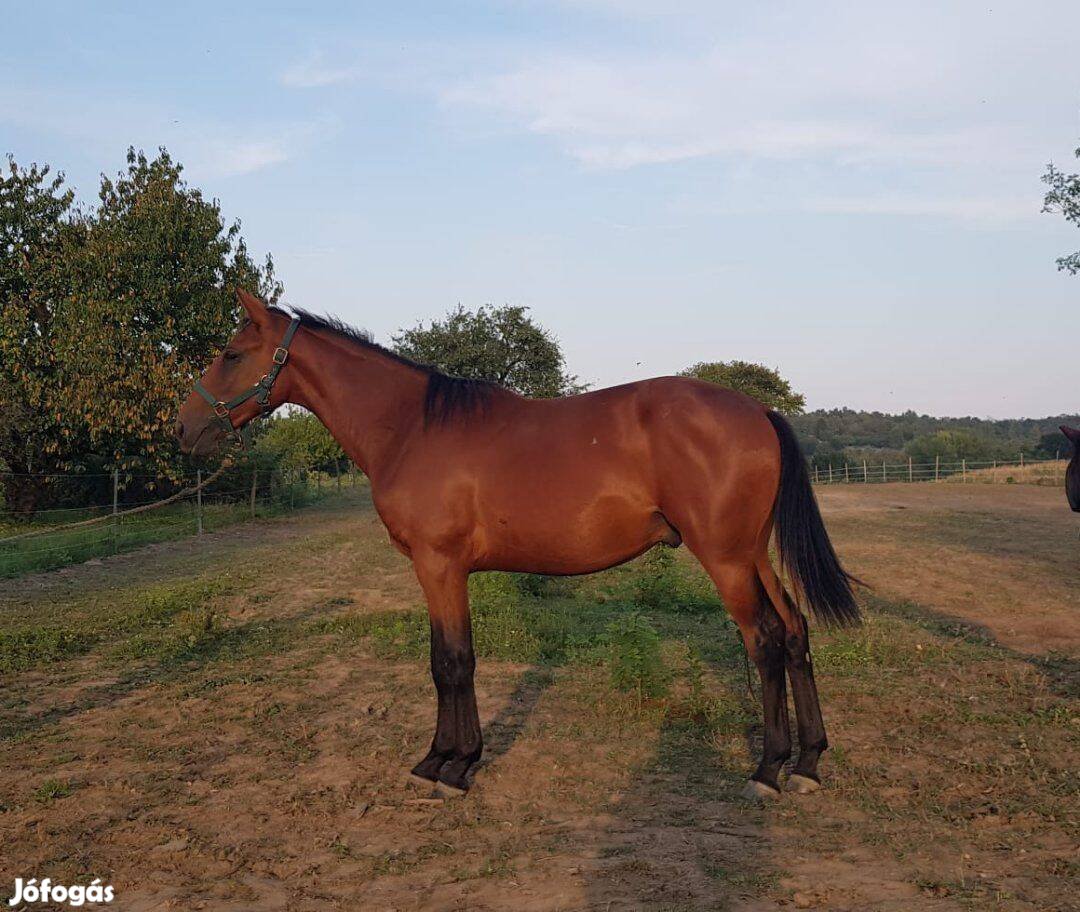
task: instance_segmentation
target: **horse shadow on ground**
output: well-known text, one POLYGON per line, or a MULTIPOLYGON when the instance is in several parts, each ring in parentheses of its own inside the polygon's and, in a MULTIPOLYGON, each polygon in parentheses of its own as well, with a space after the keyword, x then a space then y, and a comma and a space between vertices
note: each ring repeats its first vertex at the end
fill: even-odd
POLYGON ((756 699, 746 692, 741 661, 707 664, 720 681, 711 694, 718 704, 734 709, 726 724, 697 717, 676 705, 662 720, 652 756, 634 772, 631 787, 613 797, 605 812, 612 820, 597 840, 592 856, 583 868, 588 909, 619 910, 661 909, 710 910, 731 908, 745 901, 755 901, 776 888, 780 875, 770 851, 772 842, 766 831, 764 806, 743 796, 746 780, 761 748, 761 723, 750 720, 758 710, 756 699), (719 751, 715 740, 719 729, 740 747, 732 752, 719 751))

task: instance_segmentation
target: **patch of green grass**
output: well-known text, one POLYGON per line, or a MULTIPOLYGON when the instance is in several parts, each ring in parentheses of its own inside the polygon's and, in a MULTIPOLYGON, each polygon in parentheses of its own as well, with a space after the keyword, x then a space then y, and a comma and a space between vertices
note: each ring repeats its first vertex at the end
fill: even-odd
POLYGON ((74 789, 71 784, 55 779, 48 779, 32 793, 32 799, 40 804, 48 805, 51 804, 56 800, 66 797, 72 794, 74 789))
POLYGON ((189 611, 188 636, 200 622, 205 626, 209 602, 233 589, 241 580, 237 577, 216 576, 207 580, 192 580, 114 592, 89 600, 84 611, 70 610, 51 620, 32 626, 14 626, 0 631, 0 673, 21 671, 86 653, 102 642, 119 642, 118 657, 140 657, 154 653, 163 631, 171 628, 176 615, 189 611))
MULTIPOLYGON (((564 664, 571 655, 579 659, 591 652, 593 660, 598 660, 606 638, 606 626, 618 611, 614 606, 601 606, 566 592, 563 586, 546 590, 557 594, 544 597, 533 596, 534 586, 520 583, 525 575, 498 573, 477 573, 470 578, 470 596, 474 645, 480 658, 550 665, 564 664)), ((315 622, 311 628, 317 632, 334 633, 352 641, 363 639, 382 657, 420 659, 427 656, 429 645, 429 627, 426 612, 418 609, 404 612, 351 613, 315 622)))
POLYGON ((163 661, 186 649, 194 649, 221 636, 224 631, 221 616, 211 605, 216 599, 233 592, 244 581, 240 578, 216 576, 205 580, 194 580, 157 587, 136 597, 128 612, 117 618, 114 629, 127 636, 120 638, 110 655, 114 661, 125 663, 132 659, 156 658, 163 661))
POLYGON ((91 647, 96 638, 88 632, 51 626, 11 631, 0 631, 0 672, 14 672, 53 662, 82 653, 91 647))

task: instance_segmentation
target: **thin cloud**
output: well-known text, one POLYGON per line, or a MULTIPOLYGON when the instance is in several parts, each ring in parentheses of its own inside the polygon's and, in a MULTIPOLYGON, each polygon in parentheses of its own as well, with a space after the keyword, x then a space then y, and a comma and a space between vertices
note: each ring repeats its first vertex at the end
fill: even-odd
POLYGON ((184 166, 188 176, 195 180, 239 177, 284 164, 335 133, 337 120, 325 116, 305 122, 255 123, 220 122, 179 111, 164 111, 159 106, 133 101, 119 102, 113 98, 17 88, 9 83, 0 92, 0 122, 59 136, 97 150, 102 156, 116 156, 118 144, 153 149, 165 145, 184 166), (271 139, 250 139, 267 135, 271 139))

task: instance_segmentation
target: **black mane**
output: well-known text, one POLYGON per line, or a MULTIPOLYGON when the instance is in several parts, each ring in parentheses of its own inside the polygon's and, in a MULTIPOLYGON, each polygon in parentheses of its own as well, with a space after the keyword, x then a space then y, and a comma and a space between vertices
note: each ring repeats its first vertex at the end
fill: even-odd
POLYGON ((364 348, 372 349, 393 360, 419 370, 426 374, 428 379, 424 403, 424 427, 447 424, 456 418, 464 420, 476 414, 485 415, 493 394, 506 388, 490 381, 465 378, 449 375, 430 365, 417 362, 376 343, 368 331, 352 326, 335 317, 317 315, 298 307, 290 307, 291 312, 272 306, 270 311, 290 319, 299 318, 301 327, 325 330, 342 337, 364 348))

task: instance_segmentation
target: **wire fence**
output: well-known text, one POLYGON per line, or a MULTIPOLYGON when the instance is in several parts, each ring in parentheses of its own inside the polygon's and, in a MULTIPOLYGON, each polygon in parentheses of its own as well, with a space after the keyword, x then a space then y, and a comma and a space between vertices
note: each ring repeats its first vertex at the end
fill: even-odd
MULTIPOLYGON (((180 480, 140 475, 142 496, 135 500, 119 500, 119 473, 96 473, 90 482, 99 493, 111 490, 111 497, 101 502, 34 510, 32 521, 19 520, 0 503, 0 578, 66 566, 193 534, 198 535, 246 520, 288 512, 360 483, 360 477, 353 467, 347 472, 284 472, 278 469, 264 470, 253 464, 227 474, 228 487, 205 487, 202 472, 180 480), (180 497, 150 499, 147 489, 170 490, 192 488, 180 497)), ((1063 485, 1068 460, 1032 459, 1021 455, 1015 460, 972 460, 921 462, 872 463, 866 460, 809 464, 814 484, 949 483, 972 484, 985 483, 1063 485)), ((20 477, 47 480, 51 484, 86 484, 89 476, 52 474, 20 477)), ((0 473, 8 479, 13 473, 0 473)))
MULTIPOLYGON (((0 502, 0 580, 29 572, 50 570, 109 556, 159 542, 206 533, 243 521, 282 514, 312 504, 362 484, 362 477, 353 469, 347 472, 288 472, 251 465, 233 468, 225 477, 226 487, 206 485, 209 473, 198 472, 179 480, 145 476, 140 490, 145 491, 150 481, 163 491, 177 489, 181 494, 149 500, 144 492, 138 499, 120 501, 118 472, 102 476, 112 493, 108 501, 35 510, 30 520, 16 516, 0 502)), ((82 481, 86 476, 49 476, 54 483, 72 479, 82 481)))
POLYGON ((1064 484, 1068 460, 1056 459, 1032 459, 1021 455, 1015 460, 974 460, 944 461, 939 458, 931 462, 889 462, 874 463, 863 460, 838 464, 811 462, 809 467, 814 484, 928 483, 953 483, 968 484, 985 483, 1055 485, 1064 484))

